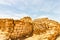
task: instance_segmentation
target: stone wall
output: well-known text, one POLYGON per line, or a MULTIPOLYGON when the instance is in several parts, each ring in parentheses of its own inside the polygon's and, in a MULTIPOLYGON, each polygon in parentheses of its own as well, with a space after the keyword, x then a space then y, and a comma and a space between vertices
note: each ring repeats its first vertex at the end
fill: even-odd
MULTIPOLYGON (((44 38, 46 38, 46 40, 51 40, 55 40, 58 34, 59 36, 60 34, 60 23, 57 22, 53 20, 51 20, 47 18, 40 18, 32 20, 30 17, 25 17, 18 20, 10 19, 7 18, 1 19, 0 20, 0 40, 19 40, 17 39, 22 40, 24 39, 27 40, 27 38, 31 37, 32 38, 35 39, 37 35, 39 36, 39 40, 42 39, 40 40, 45 40, 44 38), (35 38, 33 38, 34 36, 35 35, 36 35, 35 38), (49 37, 49 35, 50 35, 50 36, 49 37)), ((38 40, 37 38, 36 40, 38 40)))

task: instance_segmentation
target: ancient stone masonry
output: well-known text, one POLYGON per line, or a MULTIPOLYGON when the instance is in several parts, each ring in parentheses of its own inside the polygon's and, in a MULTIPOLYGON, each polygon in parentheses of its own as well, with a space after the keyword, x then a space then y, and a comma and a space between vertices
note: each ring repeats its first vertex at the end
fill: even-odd
POLYGON ((43 36, 40 36, 40 40, 56 40, 57 35, 59 35, 60 33, 59 29, 60 31, 60 24, 58 22, 51 20, 47 18, 41 18, 39 19, 32 20, 34 21, 32 22, 36 24, 32 27, 34 27, 34 32, 33 33, 35 34, 39 34, 43 36), (35 27, 35 25, 36 25, 36 26, 35 27), (36 33, 36 32, 37 32, 38 33, 36 33))
MULTIPOLYGON (((3 40, 7 40, 8 39, 9 40, 10 39, 14 40, 12 39, 17 39, 18 37, 18 39, 23 37, 27 37, 31 35, 32 31, 32 24, 30 23, 31 19, 30 17, 27 17, 23 18, 20 20, 7 19, 0 19, 0 27, 1 33, 3 32, 7 32, 3 35, 5 35, 5 37, 8 37, 3 40), (25 22, 25 20, 26 20, 26 21, 25 22)), ((2 35, 4 34, 0 34, 2 35)), ((1 40, 2 40, 2 39, 1 38, 1 40)))
POLYGON ((53 20, 46 18, 40 18, 32 20, 30 17, 24 17, 18 20, 10 19, 7 18, 1 19, 0 20, 0 40, 58 40, 58 38, 60 34, 60 23, 57 22, 53 20))
POLYGON ((1 40, 2 40, 4 37, 4 40, 8 39, 10 35, 11 31, 12 32, 14 24, 13 26, 13 19, 0 19, 0 31, 1 29, 0 35, 3 37, 0 37, 1 40), (7 37, 7 38, 6 39, 6 37, 7 37), (1 39, 1 38, 2 38, 2 39, 1 39))

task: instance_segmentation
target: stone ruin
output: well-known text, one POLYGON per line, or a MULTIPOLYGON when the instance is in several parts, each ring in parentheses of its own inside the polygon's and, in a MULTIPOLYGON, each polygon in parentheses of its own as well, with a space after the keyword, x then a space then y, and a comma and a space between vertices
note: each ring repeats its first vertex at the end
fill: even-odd
POLYGON ((20 20, 9 19, 8 18, 0 19, 0 40, 34 40, 32 39, 39 40, 56 40, 60 34, 60 23, 50 19, 46 18, 41 18, 32 20, 30 17, 26 17, 19 19, 20 20), (37 36, 38 36, 38 37, 37 38, 37 36))

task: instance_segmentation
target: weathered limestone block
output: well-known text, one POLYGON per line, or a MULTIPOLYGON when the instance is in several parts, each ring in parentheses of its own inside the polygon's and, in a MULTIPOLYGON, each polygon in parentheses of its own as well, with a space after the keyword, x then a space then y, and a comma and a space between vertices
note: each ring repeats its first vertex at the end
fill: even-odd
POLYGON ((19 20, 21 21, 28 22, 32 23, 32 19, 29 17, 24 17, 19 20))
POLYGON ((5 19, 0 19, 0 29, 2 29, 2 31, 5 27, 5 19))
POLYGON ((45 38, 46 40, 55 40, 56 39, 56 36, 60 34, 60 31, 59 30, 60 30, 60 24, 58 22, 49 19, 47 18, 36 19, 36 20, 33 20, 33 23, 37 24, 33 26, 33 32, 35 34, 45 35, 45 37, 44 36, 43 37, 42 36, 40 37, 41 40, 44 40, 44 38, 45 38), (41 32, 43 31, 44 33, 41 32), (43 29, 43 30, 42 30, 43 29), (41 33, 41 34, 40 33, 41 33), (47 34, 47 35, 46 35, 47 34), (44 38, 43 38, 44 37, 44 38))
POLYGON ((4 19, 6 20, 5 25, 7 28, 7 30, 10 30, 7 32, 12 32, 13 30, 14 24, 14 20, 12 19, 4 19))
POLYGON ((10 38, 8 37, 12 34, 10 33, 14 30, 12 30, 14 25, 13 24, 13 19, 0 19, 0 31, 1 29, 0 34, 0 39, 3 40, 3 39, 6 40, 10 38))
POLYGON ((18 20, 19 21, 15 20, 14 23, 15 27, 14 25, 14 29, 11 35, 12 38, 16 38, 25 37, 31 35, 32 31, 33 31, 32 28, 32 24, 28 22, 25 22, 18 20))
POLYGON ((2 30, 7 31, 10 29, 12 29, 13 25, 14 27, 13 21, 15 20, 11 19, 0 19, 0 26, 2 30))

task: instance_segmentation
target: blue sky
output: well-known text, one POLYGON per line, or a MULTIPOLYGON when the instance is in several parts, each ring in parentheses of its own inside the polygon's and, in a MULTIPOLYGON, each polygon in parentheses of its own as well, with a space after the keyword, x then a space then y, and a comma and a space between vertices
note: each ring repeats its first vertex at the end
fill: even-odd
POLYGON ((9 18, 20 19, 21 17, 28 16, 32 17, 34 20, 34 18, 47 17, 55 20, 60 21, 60 0, 0 0, 0 18, 9 18))

